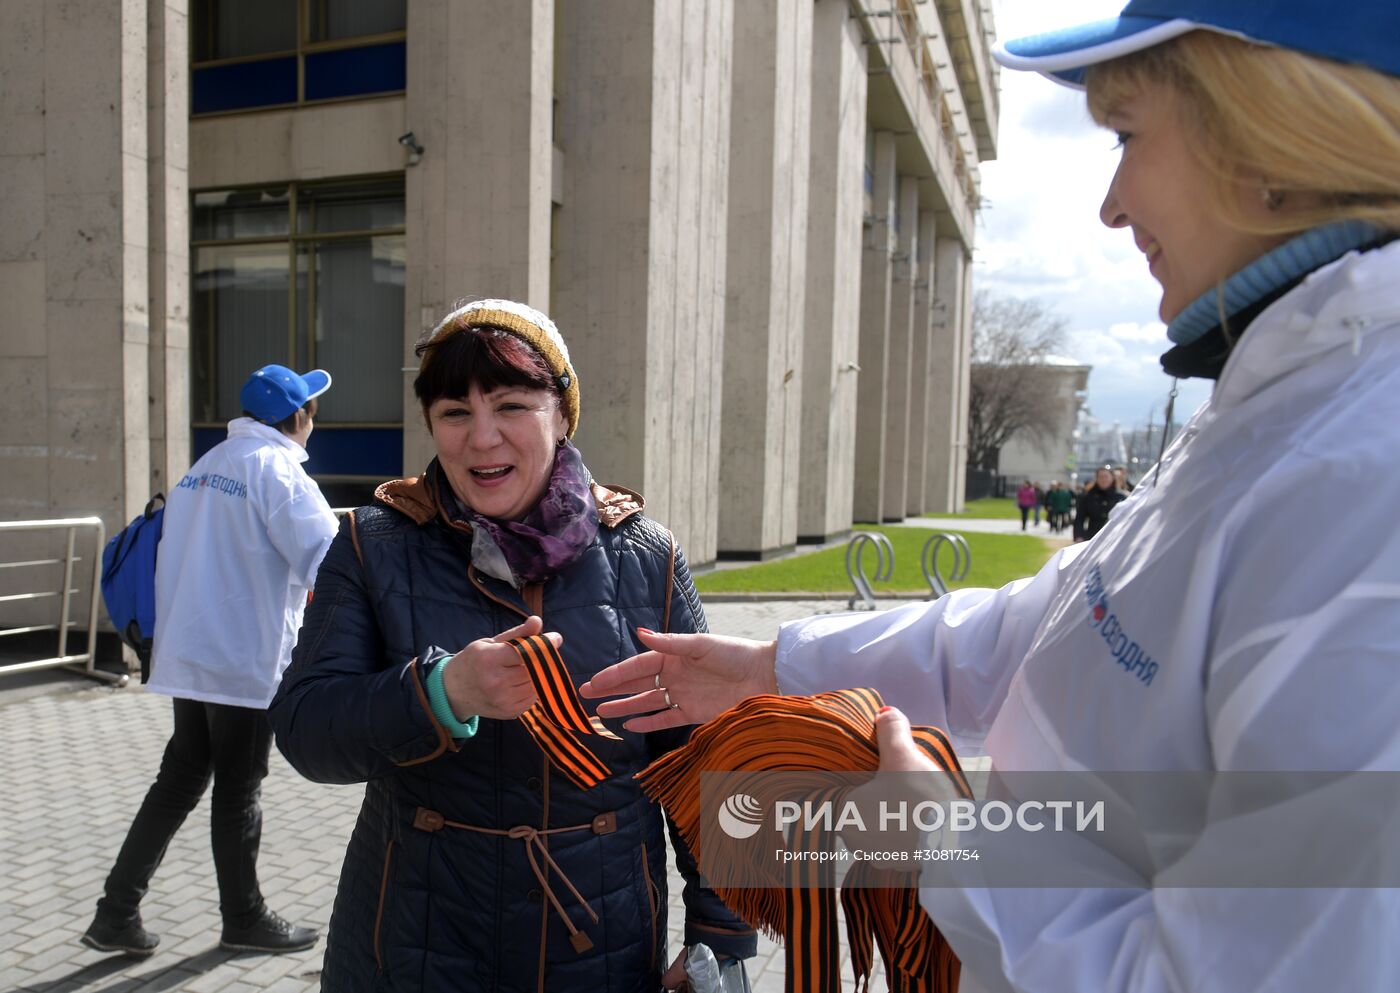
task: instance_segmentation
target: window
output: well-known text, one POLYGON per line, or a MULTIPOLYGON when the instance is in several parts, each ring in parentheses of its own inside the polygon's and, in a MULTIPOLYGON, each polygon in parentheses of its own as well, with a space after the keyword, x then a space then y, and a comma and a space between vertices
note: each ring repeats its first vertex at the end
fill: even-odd
POLYGON ((191 12, 191 107, 193 115, 297 104, 404 91, 406 78, 406 0, 194 0, 191 12))
POLYGON ((222 438, 224 423, 240 414, 239 390, 251 371, 272 361, 298 369, 323 368, 332 373, 333 387, 321 400, 308 470, 318 475, 383 478, 401 471, 402 442, 405 239, 403 177, 197 192, 192 197, 192 363, 191 392, 197 454, 222 438))

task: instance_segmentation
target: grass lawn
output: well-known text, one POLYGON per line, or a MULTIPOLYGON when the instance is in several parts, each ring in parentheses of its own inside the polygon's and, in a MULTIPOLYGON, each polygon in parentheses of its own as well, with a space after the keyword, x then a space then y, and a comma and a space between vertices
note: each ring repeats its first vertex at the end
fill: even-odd
MULTIPOLYGON (((838 547, 746 567, 714 571, 695 577, 699 593, 766 592, 853 592, 845 570, 846 546, 838 547)), ((952 586, 1000 586, 1015 579, 1032 574, 1044 564, 1058 546, 1038 536, 965 533, 972 561, 966 580, 952 586)), ((875 593, 930 591, 920 566, 921 550, 934 532, 926 528, 893 526, 860 526, 856 530, 883 532, 893 545, 895 564, 891 581, 872 583, 875 593)), ((876 564, 873 550, 867 549, 863 557, 867 574, 873 573, 876 564)), ((951 551, 942 551, 943 569, 951 569, 951 551)))
POLYGON ((922 515, 929 517, 942 517, 949 516, 987 519, 994 518, 1019 520, 1020 515, 1014 498, 982 498, 982 499, 966 501, 964 512, 954 515, 932 514, 922 515))

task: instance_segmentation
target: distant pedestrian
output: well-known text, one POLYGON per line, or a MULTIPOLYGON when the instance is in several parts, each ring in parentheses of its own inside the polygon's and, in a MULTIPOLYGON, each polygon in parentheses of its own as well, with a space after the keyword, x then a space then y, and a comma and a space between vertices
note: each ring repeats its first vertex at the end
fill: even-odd
POLYGON ((293 952, 313 946, 318 932, 291 924, 265 906, 255 869, 261 834, 260 784, 267 774, 272 732, 266 710, 287 664, 314 576, 336 532, 336 520, 320 490, 302 469, 320 395, 330 386, 330 375, 317 369, 303 376, 276 364, 254 372, 241 391, 243 415, 229 423, 227 438, 203 456, 169 493, 155 579, 157 612, 149 690, 173 696, 174 727, 157 776, 133 822, 109 875, 94 919, 80 940, 92 949, 143 958, 153 954, 160 938, 144 929, 139 905, 177 830, 213 780, 211 837, 223 923, 221 946, 236 951, 293 952))
MULTIPOLYGON (((1033 508, 1038 508, 1039 497, 1035 488, 1029 480, 1025 480, 1017 492, 1017 503, 1020 513, 1022 531, 1026 531, 1030 513, 1033 508)), ((1038 522, 1038 509, 1037 511, 1037 524, 1038 522)))
MULTIPOLYGON (((1041 510, 1045 505, 1045 499, 1046 489, 1040 482, 1034 484, 1036 503, 1033 509, 1034 525, 1039 526, 1041 510)), ((1047 524, 1048 522, 1048 509, 1047 511, 1047 524)))
POLYGON ((1063 531, 1069 524, 1070 513, 1074 503, 1074 495, 1065 484, 1059 481, 1055 481, 1048 492, 1047 497, 1049 512, 1049 521, 1052 532, 1058 533, 1063 531))
POLYGON ((1116 487, 1125 494, 1129 494, 1134 490, 1134 485, 1128 478, 1125 466, 1117 466, 1113 471, 1116 487))
POLYGON ((1074 527, 1074 539, 1079 542, 1094 537, 1105 525, 1114 506, 1126 498, 1126 494, 1117 488, 1112 467, 1104 466, 1096 471, 1095 480, 1078 499, 1074 527))

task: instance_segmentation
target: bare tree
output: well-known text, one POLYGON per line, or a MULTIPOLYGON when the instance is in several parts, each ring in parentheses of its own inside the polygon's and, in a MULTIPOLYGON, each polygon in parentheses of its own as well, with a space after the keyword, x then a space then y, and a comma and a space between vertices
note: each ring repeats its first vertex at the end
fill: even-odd
POLYGON ((1044 443, 1050 442, 1055 421, 1054 385, 1045 361, 1063 343, 1065 321, 1038 299, 1021 299, 978 289, 973 300, 973 332, 970 381, 968 447, 969 465, 996 472, 1001 448, 1017 433, 1044 443))

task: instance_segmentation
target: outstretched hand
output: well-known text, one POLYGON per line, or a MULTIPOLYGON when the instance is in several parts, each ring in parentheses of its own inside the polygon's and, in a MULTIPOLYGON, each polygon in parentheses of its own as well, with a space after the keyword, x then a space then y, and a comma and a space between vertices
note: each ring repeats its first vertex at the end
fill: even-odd
POLYGON ((597 713, 603 718, 638 715, 622 725, 629 731, 647 732, 706 722, 749 696, 778 692, 775 673, 776 643, 705 634, 660 634, 639 627, 639 638, 649 650, 603 669, 578 689, 581 697, 627 696, 598 704, 597 713))
MULTIPOLYGON (((542 633, 542 618, 531 615, 520 625, 492 637, 471 642, 449 661, 443 677, 443 686, 454 713, 475 715, 496 719, 515 719, 532 707, 538 700, 533 683, 518 653, 506 642, 542 633)), ((551 632, 544 635, 559 649, 563 643, 562 634, 551 632)))

